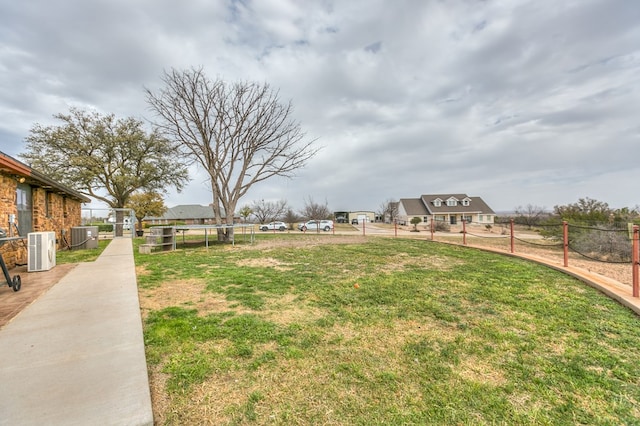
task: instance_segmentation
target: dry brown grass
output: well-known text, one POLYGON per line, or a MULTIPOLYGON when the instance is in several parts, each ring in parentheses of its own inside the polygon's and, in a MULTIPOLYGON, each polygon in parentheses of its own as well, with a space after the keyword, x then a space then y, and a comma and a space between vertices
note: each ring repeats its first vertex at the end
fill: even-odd
POLYGON ((206 291, 206 284, 199 280, 191 279, 193 280, 185 280, 169 281, 158 287, 150 289, 141 289, 139 292, 140 303, 143 319, 147 318, 149 312, 155 311, 174 306, 185 307, 197 310, 199 315, 204 315, 214 312, 223 312, 232 310, 237 313, 245 313, 251 311, 248 309, 244 309, 238 306, 227 301, 224 296, 206 291))
POLYGON ((282 271, 287 271, 293 269, 287 263, 270 257, 264 257, 257 259, 246 259, 236 263, 238 266, 257 267, 270 267, 282 271))

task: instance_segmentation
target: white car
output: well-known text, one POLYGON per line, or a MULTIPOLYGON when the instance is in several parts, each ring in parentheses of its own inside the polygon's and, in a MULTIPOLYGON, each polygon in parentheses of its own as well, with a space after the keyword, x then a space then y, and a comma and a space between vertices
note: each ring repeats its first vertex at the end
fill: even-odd
POLYGON ((269 223, 260 225, 260 230, 264 231, 273 230, 285 231, 287 227, 286 223, 278 221, 274 221, 269 223))
POLYGON ((332 220, 311 220, 304 223, 300 223, 298 226, 298 229, 303 232, 308 230, 313 231, 321 230, 325 231, 329 231, 334 228, 334 224, 332 220))

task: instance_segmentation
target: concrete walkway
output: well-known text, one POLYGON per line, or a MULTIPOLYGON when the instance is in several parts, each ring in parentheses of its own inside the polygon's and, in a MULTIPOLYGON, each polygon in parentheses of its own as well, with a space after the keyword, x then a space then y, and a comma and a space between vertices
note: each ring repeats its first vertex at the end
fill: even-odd
POLYGON ((153 420, 132 246, 131 239, 114 239, 95 262, 79 264, 43 295, 0 330, 0 425, 153 425, 153 420))

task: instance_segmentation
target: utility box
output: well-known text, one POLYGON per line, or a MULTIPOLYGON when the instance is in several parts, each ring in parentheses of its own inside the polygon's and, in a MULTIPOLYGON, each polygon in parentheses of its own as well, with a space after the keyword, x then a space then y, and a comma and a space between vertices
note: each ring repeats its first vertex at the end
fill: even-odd
POLYGON ((71 227, 71 247, 73 250, 82 249, 98 249, 98 238, 99 234, 97 226, 83 226, 81 227, 71 227))

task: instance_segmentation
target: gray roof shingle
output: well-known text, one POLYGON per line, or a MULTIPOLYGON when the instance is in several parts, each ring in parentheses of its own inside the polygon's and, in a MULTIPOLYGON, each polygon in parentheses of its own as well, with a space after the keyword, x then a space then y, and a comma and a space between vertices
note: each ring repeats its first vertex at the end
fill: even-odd
POLYGON ((422 195, 421 200, 429 211, 433 214, 460 213, 472 213, 495 214, 493 210, 483 201, 481 197, 470 197, 465 194, 429 194, 427 195, 422 195), (449 198, 454 198, 459 201, 456 206, 448 206, 446 202, 449 198), (433 201, 439 199, 443 202, 439 207, 435 206, 433 201), (467 206, 462 205, 462 200, 469 199, 469 205, 467 206))
POLYGON ((153 219, 158 220, 176 220, 199 219, 213 219, 215 218, 213 210, 211 206, 205 206, 194 204, 188 205, 180 205, 169 208, 162 217, 152 217, 144 218, 149 220, 153 219))
POLYGON ((425 206, 420 198, 410 199, 400 199, 400 203, 403 205, 406 212, 408 216, 424 216, 429 214, 425 206))

